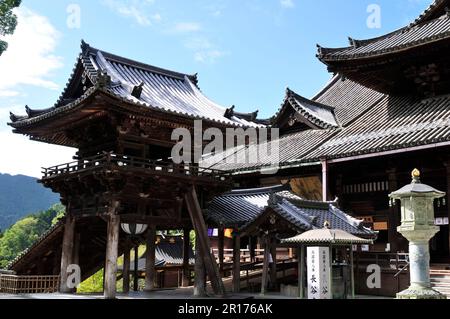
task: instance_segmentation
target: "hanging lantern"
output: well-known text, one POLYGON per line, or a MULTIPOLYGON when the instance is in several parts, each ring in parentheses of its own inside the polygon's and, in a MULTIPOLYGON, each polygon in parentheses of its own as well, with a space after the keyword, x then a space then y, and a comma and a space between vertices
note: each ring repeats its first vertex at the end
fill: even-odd
POLYGON ((148 226, 149 225, 143 224, 138 224, 132 223, 130 224, 126 223, 122 223, 121 226, 122 230, 126 233, 133 236, 140 235, 144 233, 147 230, 148 226))

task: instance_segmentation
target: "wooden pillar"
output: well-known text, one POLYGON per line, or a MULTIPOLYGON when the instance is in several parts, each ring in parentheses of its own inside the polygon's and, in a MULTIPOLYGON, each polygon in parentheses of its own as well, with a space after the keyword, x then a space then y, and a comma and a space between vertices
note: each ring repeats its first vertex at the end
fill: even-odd
POLYGON ((190 286, 190 276, 189 261, 190 253, 189 255, 190 249, 190 229, 186 228, 184 229, 183 240, 183 265, 182 280, 181 285, 182 287, 186 287, 190 286))
POLYGON ((210 250, 211 244, 208 235, 206 224, 204 220, 202 211, 200 206, 195 188, 193 187, 185 194, 185 199, 191 220, 199 240, 199 246, 200 250, 199 252, 203 259, 207 274, 211 282, 213 290, 216 295, 225 295, 225 290, 216 261, 210 250))
MULTIPOLYGON (((79 260, 80 252, 80 247, 81 235, 80 233, 76 233, 74 237, 74 244, 73 251, 72 264, 80 266, 79 260)), ((72 288, 72 293, 76 293, 76 287, 72 288)), ((80 276, 82 275, 80 272, 80 276)), ((81 266, 80 269, 81 271, 81 266)))
POLYGON ((257 238, 252 236, 249 237, 249 242, 250 258, 250 262, 252 263, 256 261, 255 251, 256 247, 257 238))
MULTIPOLYGON (((447 194, 445 198, 447 199, 446 203, 448 212, 448 216, 450 220, 450 159, 448 159, 444 164, 446 168, 446 172, 447 194)), ((448 235, 448 239, 449 245, 448 243, 449 250, 449 254, 450 252, 450 229, 449 227, 448 235)))
POLYGON ((156 271, 155 268, 155 255, 156 243, 155 245, 156 237, 156 229, 153 225, 150 226, 147 234, 146 249, 146 262, 145 291, 150 291, 154 290, 155 276, 156 271))
POLYGON ((304 254, 305 248, 303 244, 297 251, 298 265, 298 278, 299 294, 299 298, 302 299, 304 298, 304 289, 305 263, 305 252, 304 254))
MULTIPOLYGON (((118 252, 119 236, 120 216, 116 214, 112 214, 108 216, 107 238, 106 257, 105 266, 104 289, 104 299, 114 299, 116 296, 116 287, 117 265, 118 252)), ((118 202, 112 206, 118 207, 118 202)))
MULTIPOLYGON (((388 221, 389 225, 388 232, 388 239, 390 246, 391 252, 397 252, 399 248, 398 242, 399 236, 397 232, 397 228, 400 224, 399 215, 399 209, 397 205, 393 205, 395 206, 389 207, 389 212, 388 221)), ((396 169, 391 169, 387 171, 388 175, 388 185, 390 193, 398 190, 398 183, 397 178, 396 169)))
POLYGON ((218 231, 218 249, 219 265, 220 271, 223 275, 224 265, 224 229, 222 226, 218 231))
POLYGON ((130 258, 131 250, 128 248, 127 248, 124 253, 123 264, 123 270, 122 274, 123 280, 123 292, 125 293, 129 293, 130 287, 130 258))
POLYGON ((233 293, 239 293, 240 291, 240 235, 237 230, 234 230, 233 233, 233 293))
POLYGON ((351 244, 350 249, 350 264, 351 288, 351 293, 352 299, 355 299, 355 286, 354 269, 354 256, 353 247, 351 244))
POLYGON ((265 237, 264 248, 264 257, 262 274, 261 289, 261 294, 263 295, 266 293, 267 289, 268 279, 270 251, 269 239, 265 237))
POLYGON ((134 247, 134 277, 133 275, 134 281, 134 285, 133 289, 134 291, 138 291, 139 289, 139 271, 138 267, 139 255, 139 245, 138 245, 134 247))
POLYGON ((328 201, 328 175, 329 171, 328 167, 328 163, 326 159, 322 159, 321 161, 322 167, 322 198, 324 202, 328 201))
POLYGON ((68 266, 73 263, 74 234, 75 232, 75 220, 73 216, 68 212, 65 223, 64 230, 61 259, 60 280, 60 293, 69 293, 73 290, 67 286, 67 281, 69 273, 67 271, 68 266))
POLYGON ((206 291, 205 272, 204 261, 201 255, 200 250, 200 246, 198 237, 196 234, 195 255, 195 268, 194 291, 194 296, 198 297, 202 297, 206 296, 206 291))
POLYGON ((271 284, 273 288, 276 287, 277 281, 277 251, 276 240, 277 239, 273 238, 272 239, 270 242, 270 252, 272 259, 273 263, 272 261, 270 272, 270 278, 271 284))

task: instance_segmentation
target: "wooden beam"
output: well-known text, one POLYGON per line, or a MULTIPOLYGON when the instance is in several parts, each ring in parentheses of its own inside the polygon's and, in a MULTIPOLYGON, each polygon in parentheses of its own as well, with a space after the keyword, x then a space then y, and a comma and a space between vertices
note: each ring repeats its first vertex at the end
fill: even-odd
POLYGON ((127 247, 127 248, 124 253, 123 264, 123 292, 125 293, 129 293, 130 287, 130 258, 131 252, 130 248, 127 247))
POLYGON ((236 229, 233 233, 233 286, 233 293, 239 293, 240 291, 240 234, 239 234, 236 229))
POLYGON ((107 229, 107 238, 106 255, 105 266, 104 289, 104 299, 115 299, 116 295, 116 287, 117 265, 119 236, 120 216, 116 214, 120 203, 114 200, 109 210, 110 212, 107 229))
POLYGON ((156 276, 155 264, 156 234, 156 228, 154 225, 150 225, 147 235, 146 246, 146 262, 145 291, 151 291, 155 289, 154 282, 155 284, 155 274, 156 276))
POLYGON ((64 228, 64 232, 62 248, 60 276, 61 276, 60 287, 60 293, 69 293, 73 290, 67 286, 67 282, 69 273, 67 271, 68 266, 73 263, 73 254, 74 240, 75 224, 75 220, 69 211, 67 214, 64 228))
POLYGON ((181 286, 184 287, 188 287, 190 284, 190 276, 189 261, 190 253, 189 255, 190 249, 190 229, 186 228, 183 231, 183 262, 182 281, 181 286))
POLYGON ((210 248, 211 246, 207 231, 207 228, 205 223, 200 205, 198 201, 197 194, 193 186, 185 195, 185 199, 190 217, 196 231, 199 241, 200 254, 202 255, 205 267, 215 294, 219 296, 225 295, 225 290, 221 276, 215 259, 212 255, 210 248))

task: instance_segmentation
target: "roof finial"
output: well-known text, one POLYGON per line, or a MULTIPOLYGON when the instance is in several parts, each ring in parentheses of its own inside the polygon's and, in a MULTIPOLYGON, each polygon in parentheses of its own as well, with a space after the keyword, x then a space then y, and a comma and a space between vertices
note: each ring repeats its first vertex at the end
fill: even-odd
POLYGON ((421 173, 420 172, 417 168, 413 170, 411 174, 412 176, 412 182, 415 183, 420 183, 420 177, 421 173))
POLYGON ((81 46, 82 52, 83 52, 87 51, 90 47, 89 44, 87 44, 84 40, 83 38, 81 41, 81 46))
POLYGON ((327 220, 325 220, 323 227, 324 225, 324 229, 330 229, 330 222, 327 220))
POLYGON ((450 18, 450 11, 449 7, 445 7, 445 10, 447 18, 450 18))

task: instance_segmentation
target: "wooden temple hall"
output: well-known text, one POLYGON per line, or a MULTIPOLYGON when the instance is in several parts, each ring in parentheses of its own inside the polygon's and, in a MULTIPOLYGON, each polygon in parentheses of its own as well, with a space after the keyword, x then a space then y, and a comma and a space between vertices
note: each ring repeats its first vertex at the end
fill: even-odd
MULTIPOLYGON (((342 230, 361 238, 374 240, 374 245, 363 245, 357 248, 355 273, 357 293, 392 295, 408 285, 407 260, 408 242, 395 230, 400 223, 400 205, 390 205, 388 194, 409 182, 412 168, 419 168, 425 183, 450 194, 450 0, 437 0, 414 21, 397 31, 372 39, 350 39, 348 44, 340 48, 318 47, 317 57, 333 76, 327 85, 311 99, 287 89, 281 105, 270 119, 259 119, 256 112, 246 114, 218 105, 206 97, 199 88, 197 76, 170 71, 135 61, 96 49, 82 41, 81 52, 66 87, 55 105, 47 109, 26 108, 26 115, 11 114, 10 125, 15 133, 26 135, 32 140, 77 148, 73 162, 44 169, 41 183, 59 194, 67 210, 65 219, 49 231, 9 266, 18 275, 58 276, 62 293, 74 291, 66 285, 68 275, 67 266, 74 263, 80 265, 82 281, 104 267, 104 293, 106 298, 115 298, 118 273, 117 257, 124 255, 125 264, 119 268, 121 277, 130 279, 129 251, 146 242, 145 263, 132 266, 145 278, 145 290, 158 289, 156 275, 159 264, 155 254, 159 231, 183 230, 180 286, 189 286, 193 280, 195 294, 202 295, 208 286, 218 296, 224 295, 231 289, 235 292, 255 286, 249 279, 249 271, 263 270, 257 283, 262 292, 289 282, 289 273, 296 279, 301 267, 297 267, 298 254, 291 249, 282 254, 281 240, 312 230, 326 227, 342 230), (247 157, 257 150, 257 145, 248 143, 219 154, 204 156, 199 164, 189 163, 176 164, 171 160, 172 131, 176 128, 194 129, 194 120, 202 120, 202 129, 217 128, 224 132, 228 128, 276 128, 280 129, 278 171, 268 174, 266 169, 274 166, 270 158, 261 158, 258 163, 230 163, 224 159, 231 154, 247 157), (364 266, 375 261, 383 266, 382 288, 371 290, 364 286, 368 275, 364 266), (189 246, 189 234, 192 229, 197 235, 193 262, 189 246), (142 225, 148 226, 142 234, 129 235, 123 229, 142 225), (226 229, 233 229, 231 244, 227 246, 226 229), (218 229, 217 237, 207 233, 210 229, 218 229), (227 258, 226 249, 232 249, 232 258, 227 258)), ((443 200, 435 207, 436 223, 441 229, 431 242, 432 266, 444 269, 450 266, 449 200, 443 200)), ((340 259, 336 251, 332 261, 340 259)))

